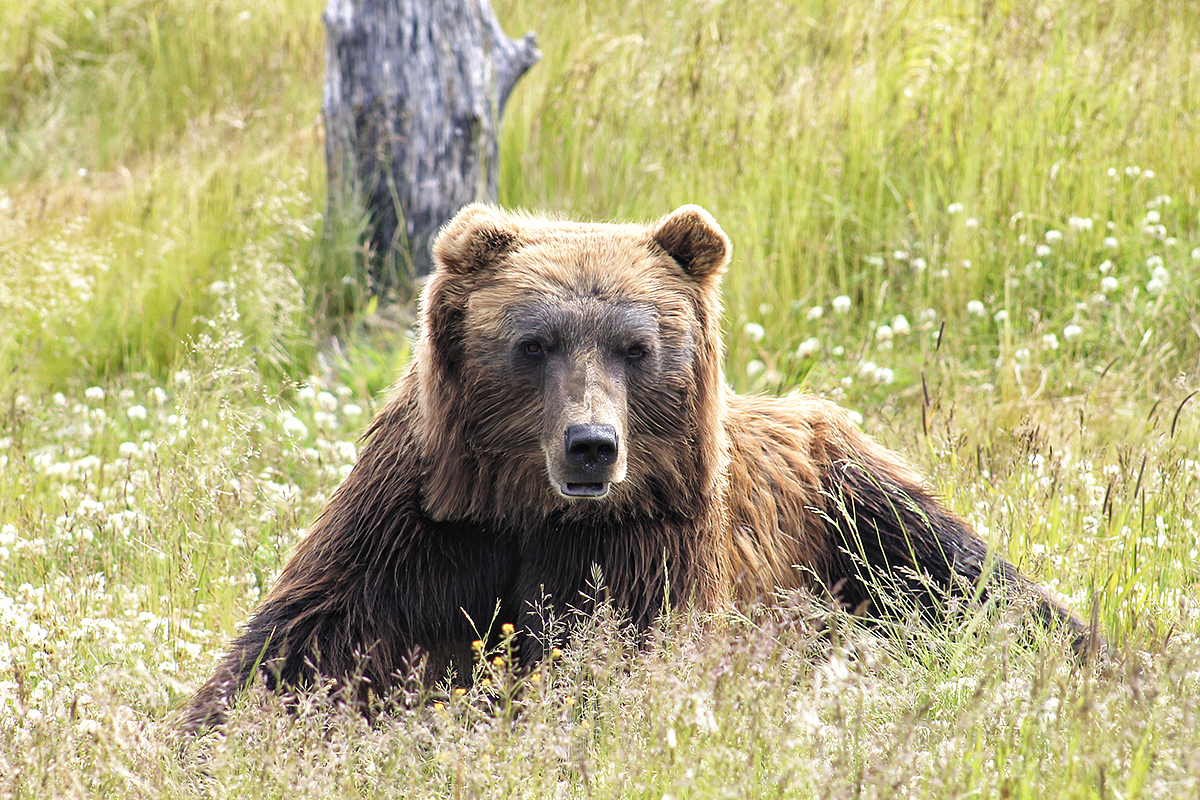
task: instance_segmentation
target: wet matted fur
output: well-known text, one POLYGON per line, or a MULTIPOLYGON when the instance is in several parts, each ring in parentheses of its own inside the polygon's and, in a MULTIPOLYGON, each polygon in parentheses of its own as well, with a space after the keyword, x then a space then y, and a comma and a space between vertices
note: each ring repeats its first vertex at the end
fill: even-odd
POLYGON ((454 665, 469 672, 474 620, 512 621, 523 635, 522 657, 537 659, 541 617, 533 607, 544 598, 562 609, 579 603, 598 565, 611 600, 638 628, 647 628, 664 605, 712 610, 770 597, 779 589, 819 585, 853 608, 870 608, 883 582, 936 609, 949 591, 1002 588, 1029 597, 1046 620, 1065 625, 1082 648, 1088 627, 987 548, 966 523, 940 505, 903 460, 859 431, 835 404, 811 396, 743 397, 727 389, 722 373, 720 278, 730 258, 730 242, 712 217, 698 206, 685 206, 647 226, 557 221, 471 204, 446 226, 433 246, 437 268, 422 296, 419 341, 391 400, 370 425, 356 466, 292 554, 279 579, 184 714, 187 731, 222 722, 232 698, 260 672, 271 690, 311 685, 320 678, 353 684, 361 701, 372 691, 384 696, 418 654, 432 676, 454 665))

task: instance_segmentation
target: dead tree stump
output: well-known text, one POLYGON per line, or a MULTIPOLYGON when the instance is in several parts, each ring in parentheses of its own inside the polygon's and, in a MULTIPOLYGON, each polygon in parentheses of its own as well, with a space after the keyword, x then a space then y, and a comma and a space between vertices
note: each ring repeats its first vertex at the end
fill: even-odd
POLYGON ((487 0, 329 0, 324 16, 328 53, 323 107, 325 123, 330 213, 366 212, 372 257, 370 267, 371 293, 385 294, 400 277, 425 275, 432 267, 430 247, 439 228, 468 202, 497 200, 500 120, 507 100, 518 79, 541 58, 532 32, 519 41, 507 38, 487 0))

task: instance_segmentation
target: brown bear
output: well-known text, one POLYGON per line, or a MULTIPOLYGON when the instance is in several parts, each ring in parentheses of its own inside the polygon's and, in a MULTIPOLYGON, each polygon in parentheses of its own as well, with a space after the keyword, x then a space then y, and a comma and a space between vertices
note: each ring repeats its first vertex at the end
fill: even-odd
POLYGON ((778 589, 821 587, 854 609, 877 604, 880 585, 892 586, 935 609, 948 592, 1002 586, 1030 597, 1045 621, 1064 625, 1083 648, 1089 627, 995 556, 965 522, 942 507, 901 459, 859 431, 835 404, 810 396, 737 396, 723 379, 720 279, 730 257, 730 241, 706 210, 687 205, 647 226, 554 221, 471 204, 447 224, 434 244, 436 269, 420 300, 420 339, 392 398, 370 425, 357 464, 292 555, 275 585, 185 713, 184 728, 191 731, 223 721, 231 699, 260 672, 271 690, 288 690, 325 679, 355 686, 359 702, 392 689, 416 654, 425 659, 426 675, 439 675, 452 665, 469 672, 475 621, 512 621, 523 634, 522 655, 537 660, 543 598, 562 610, 579 603, 598 565, 611 601, 639 628, 647 628, 665 605, 712 610, 771 597, 778 589))

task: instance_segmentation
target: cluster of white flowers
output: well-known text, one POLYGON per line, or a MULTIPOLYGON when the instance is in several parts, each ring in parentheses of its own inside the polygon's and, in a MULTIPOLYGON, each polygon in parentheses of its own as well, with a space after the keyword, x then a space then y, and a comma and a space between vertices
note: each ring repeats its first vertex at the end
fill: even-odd
POLYGON ((803 359, 815 357, 821 351, 821 342, 815 337, 809 337, 798 346, 796 353, 797 357, 803 359))
POLYGON ((859 375, 881 385, 891 384, 895 378, 895 374, 893 370, 885 366, 881 366, 872 361, 865 361, 859 365, 858 370, 859 375))
POLYGON ((1146 266, 1150 271, 1150 278, 1146 285, 1146 291, 1152 297, 1156 297, 1162 294, 1170 279, 1170 273, 1166 270, 1162 257, 1158 255, 1151 255, 1146 262, 1146 266))

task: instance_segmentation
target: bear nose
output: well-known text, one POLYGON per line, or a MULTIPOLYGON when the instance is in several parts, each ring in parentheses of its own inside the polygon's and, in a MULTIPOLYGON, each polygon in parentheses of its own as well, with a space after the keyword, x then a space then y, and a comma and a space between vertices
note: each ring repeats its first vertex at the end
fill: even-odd
POLYGON ((603 424, 570 425, 565 431, 565 451, 568 462, 573 466, 580 468, 592 468, 615 463, 618 455, 618 439, 614 426, 603 424))

